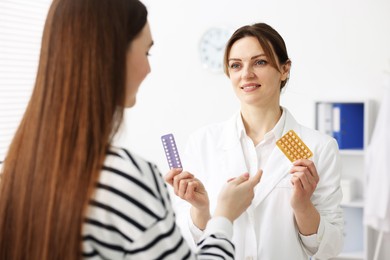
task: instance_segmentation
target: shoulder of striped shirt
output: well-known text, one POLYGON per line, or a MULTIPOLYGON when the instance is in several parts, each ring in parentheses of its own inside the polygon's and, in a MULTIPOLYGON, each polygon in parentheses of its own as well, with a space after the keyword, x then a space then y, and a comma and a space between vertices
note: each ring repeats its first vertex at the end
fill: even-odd
POLYGON ((111 145, 108 150, 106 154, 111 155, 119 157, 126 160, 128 159, 132 161, 135 160, 136 162, 141 161, 148 162, 145 159, 135 153, 134 153, 123 147, 115 146, 111 145))
POLYGON ((141 178, 146 177, 145 181, 145 185, 148 186, 157 193, 161 193, 164 185, 166 189, 166 185, 164 180, 157 166, 153 163, 148 161, 124 148, 116 146, 111 146, 107 152, 108 156, 104 164, 104 167, 108 166, 111 167, 116 168, 121 165, 131 171, 131 173, 128 171, 122 172, 127 175, 131 175, 135 173, 134 170, 136 170, 140 175, 136 178, 141 178), (127 164, 129 168, 125 165, 127 164))
POLYGON ((157 167, 154 163, 147 160, 138 155, 138 154, 131 152, 125 148, 111 145, 107 152, 107 155, 109 155, 117 157, 122 159, 125 161, 131 162, 133 166, 134 166, 142 173, 146 171, 148 171, 159 172, 157 167))

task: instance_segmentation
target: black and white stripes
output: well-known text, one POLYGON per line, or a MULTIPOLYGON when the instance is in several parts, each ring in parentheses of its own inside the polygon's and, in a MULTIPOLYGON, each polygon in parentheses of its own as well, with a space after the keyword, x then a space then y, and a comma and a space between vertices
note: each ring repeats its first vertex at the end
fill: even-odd
POLYGON ((233 259, 234 248, 230 241, 231 235, 231 223, 222 218, 211 220, 206 230, 204 239, 199 245, 199 250, 196 254, 191 252, 175 222, 175 216, 172 209, 167 188, 156 166, 132 154, 126 150, 112 147, 108 152, 94 195, 91 199, 84 225, 82 237, 83 241, 83 259, 99 259, 199 259, 233 259))

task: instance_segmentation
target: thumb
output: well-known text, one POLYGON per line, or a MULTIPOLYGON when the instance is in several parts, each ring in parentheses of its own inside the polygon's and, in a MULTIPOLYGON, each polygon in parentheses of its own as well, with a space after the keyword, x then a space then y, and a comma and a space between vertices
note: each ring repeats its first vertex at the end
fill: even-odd
POLYGON ((170 169, 168 173, 164 176, 165 181, 171 185, 172 185, 173 181, 173 179, 174 177, 182 172, 182 169, 180 168, 173 168, 171 169, 170 169))
POLYGON ((254 186, 255 186, 260 182, 263 172, 262 168, 261 170, 260 168, 257 173, 250 179, 252 180, 250 180, 253 185, 254 186))
POLYGON ((230 182, 235 184, 238 185, 248 180, 249 178, 249 173, 245 173, 236 178, 230 181, 230 182))

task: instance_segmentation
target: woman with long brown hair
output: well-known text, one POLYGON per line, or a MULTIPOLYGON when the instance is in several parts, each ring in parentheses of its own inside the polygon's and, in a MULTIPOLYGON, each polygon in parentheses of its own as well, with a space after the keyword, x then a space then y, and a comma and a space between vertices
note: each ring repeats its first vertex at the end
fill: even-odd
MULTIPOLYGON (((177 227, 166 187, 156 166, 122 148, 111 145, 111 140, 121 124, 124 107, 133 107, 139 85, 150 71, 148 59, 148 52, 153 43, 147 19, 146 7, 137 0, 54 0, 48 14, 43 36, 38 72, 31 99, 4 162, 0 187, 0 259, 14 260, 21 259, 43 260, 66 259, 174 259, 218 257, 228 259, 234 256, 234 248, 230 241, 233 221, 247 208, 253 197, 253 188, 259 181, 259 176, 249 179, 247 173, 226 184, 222 191, 217 209, 206 230, 203 242, 199 243, 197 255, 190 251, 177 227)), ((169 171, 169 175, 176 175, 180 170, 169 171)))

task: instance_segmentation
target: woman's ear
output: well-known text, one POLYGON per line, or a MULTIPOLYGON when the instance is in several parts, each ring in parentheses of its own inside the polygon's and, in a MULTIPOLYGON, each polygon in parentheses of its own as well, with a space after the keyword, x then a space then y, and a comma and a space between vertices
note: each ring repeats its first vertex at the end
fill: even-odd
POLYGON ((283 66, 282 64, 282 81, 284 81, 288 79, 290 71, 291 65, 291 60, 288 59, 284 64, 283 66))

